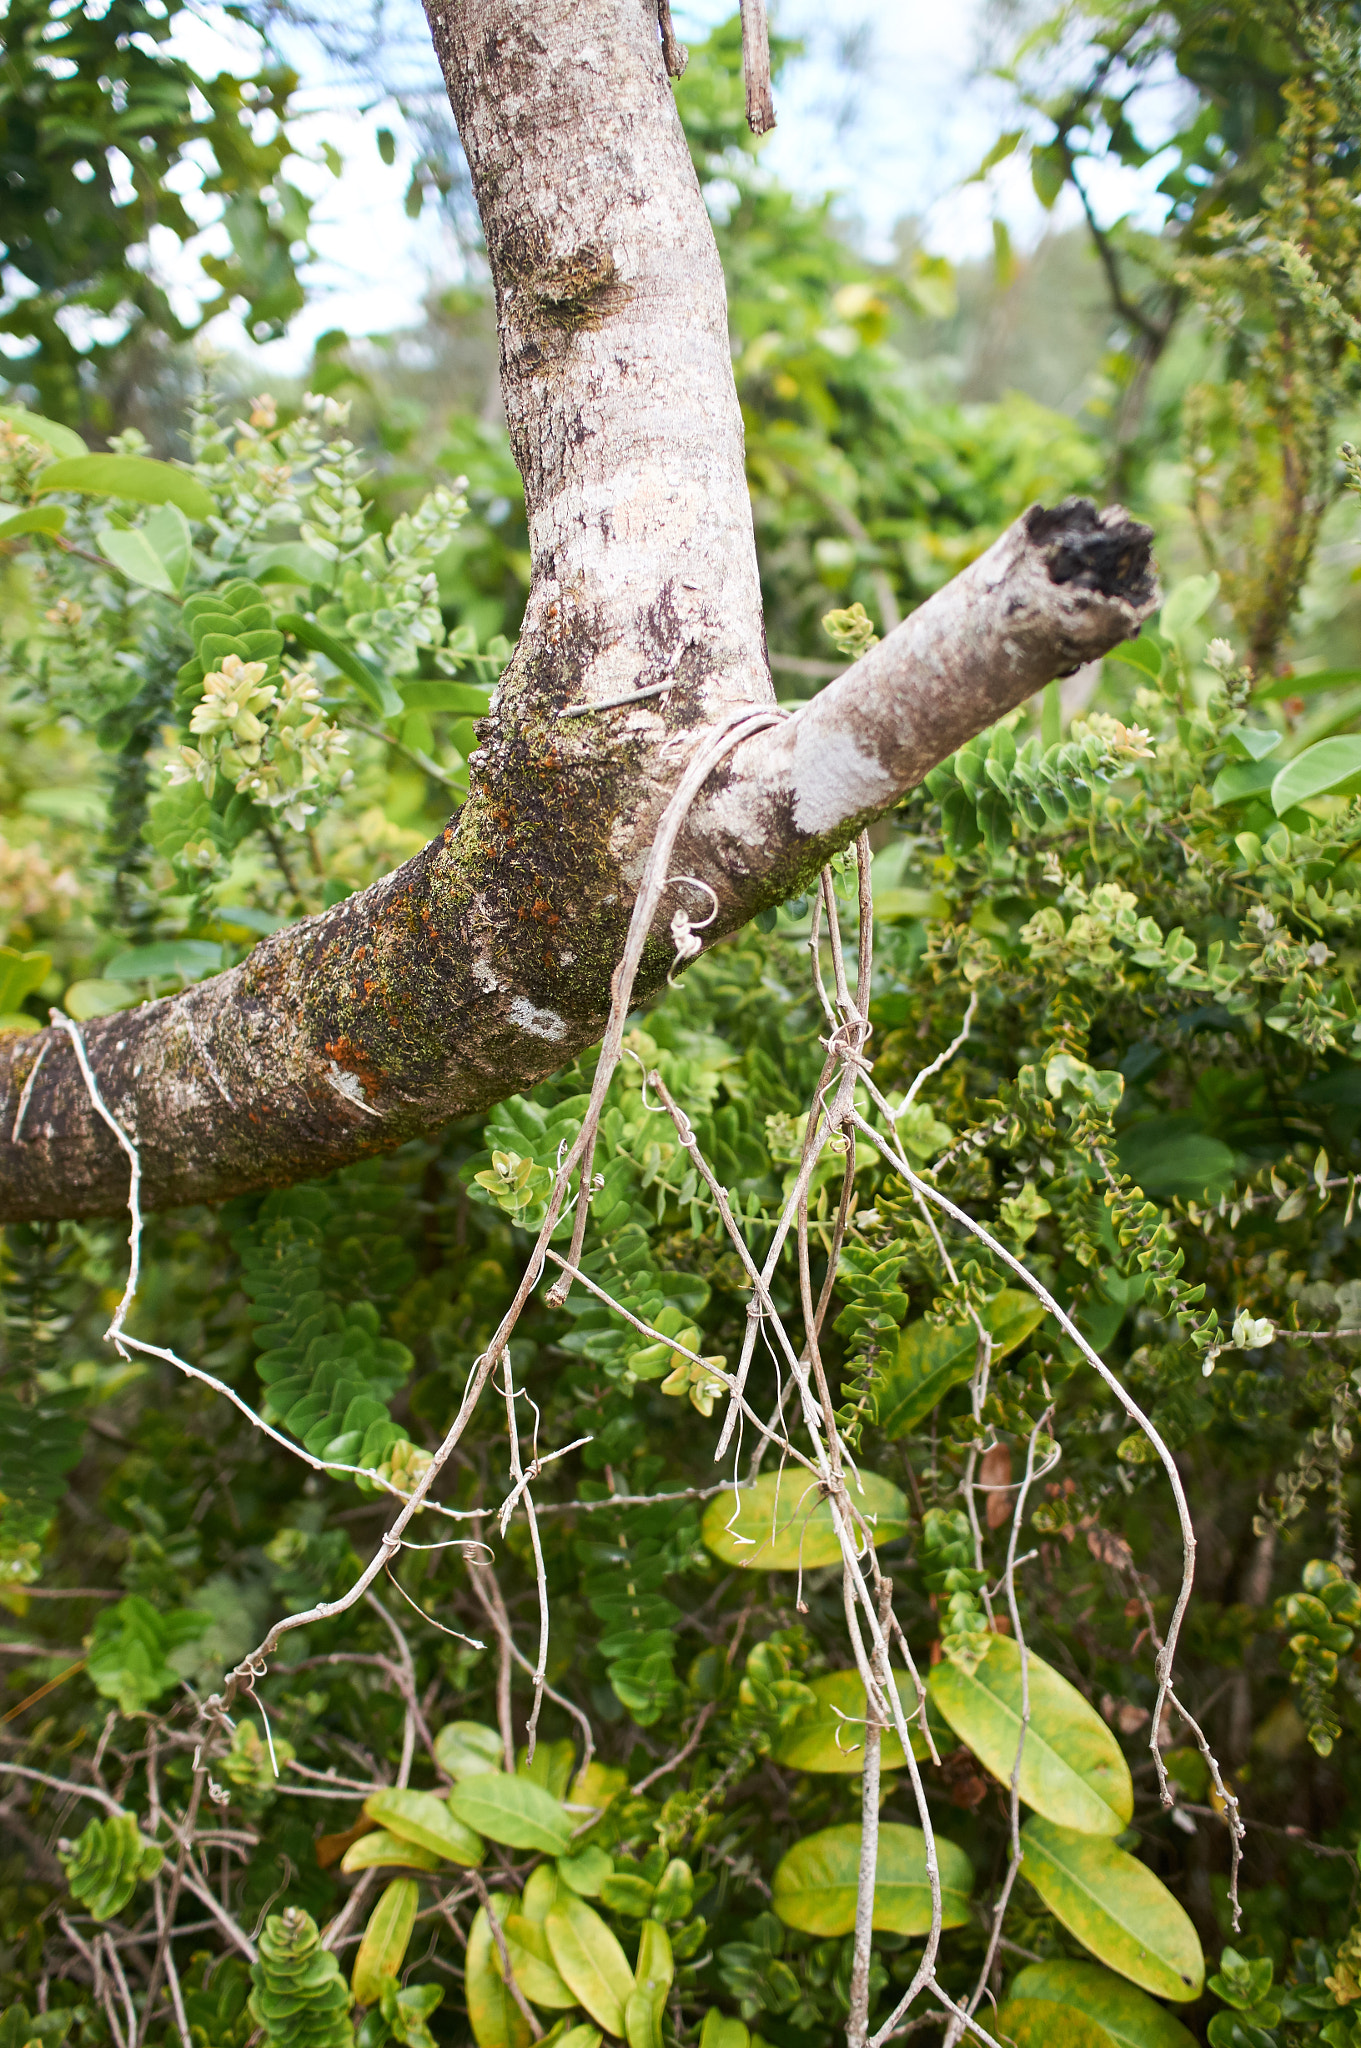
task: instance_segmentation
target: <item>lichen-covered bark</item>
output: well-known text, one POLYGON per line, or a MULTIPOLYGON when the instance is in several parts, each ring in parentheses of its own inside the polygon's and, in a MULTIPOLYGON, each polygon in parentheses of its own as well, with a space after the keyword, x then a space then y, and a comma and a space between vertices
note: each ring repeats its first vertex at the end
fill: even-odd
MULTIPOLYGON (((141 1148, 145 1205, 166 1206, 319 1174, 527 1087, 600 1036, 634 893, 664 805, 701 734, 734 706, 772 701, 720 269, 663 64, 653 0, 429 0, 430 21, 472 172, 495 276, 507 416, 527 491, 534 573, 523 634, 482 729, 469 802, 424 852, 370 890, 263 942, 241 966, 178 997, 85 1026, 88 1053, 108 1104, 141 1148), (563 712, 661 684, 663 692, 580 718, 563 712)), ((1044 683, 1134 632, 1154 600, 1146 529, 1081 504, 1031 515, 833 687, 775 730, 746 742, 714 778, 680 849, 676 871, 704 876, 720 897, 717 937, 803 884, 824 858, 967 737, 1044 683)), ((0 1219, 107 1214, 126 1199, 127 1161, 88 1100, 68 1037, 52 1031, 0 1042, 0 1219)), ((671 950, 660 937, 645 958, 639 994, 658 984, 671 950)))

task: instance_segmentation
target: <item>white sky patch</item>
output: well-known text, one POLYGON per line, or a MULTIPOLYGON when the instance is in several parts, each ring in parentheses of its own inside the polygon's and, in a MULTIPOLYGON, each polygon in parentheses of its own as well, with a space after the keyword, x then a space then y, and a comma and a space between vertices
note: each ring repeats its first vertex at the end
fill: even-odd
MULTIPOLYGON (((983 184, 963 184, 1001 131, 1019 123, 1008 88, 977 74, 983 0, 775 0, 776 27, 805 41, 805 56, 788 66, 776 96, 778 124, 763 159, 788 184, 811 199, 830 189, 867 254, 879 261, 891 256, 894 223, 912 215, 928 248, 958 261, 989 255, 994 216, 1004 219, 1018 248, 1031 247, 1048 226, 1069 227, 1081 217, 1071 192, 1048 217, 1033 193, 1025 151, 1001 163, 983 184), (849 73, 838 64, 839 44, 859 28, 866 36, 862 66, 849 73)), ((281 54, 303 74, 292 127, 300 144, 319 159, 323 139, 340 151, 345 169, 337 180, 319 163, 291 160, 285 175, 316 201, 311 237, 319 258, 307 273, 308 302, 283 339, 259 347, 249 341, 235 312, 219 316, 209 334, 217 346, 244 357, 261 380, 302 371, 320 334, 336 327, 358 337, 420 324, 425 294, 460 277, 460 256, 441 209, 430 197, 415 222, 403 210, 414 152, 394 103, 382 102, 302 33, 284 30, 281 54), (397 136, 396 161, 384 165, 375 135, 385 125, 397 136)), ((259 43, 217 9, 201 17, 183 13, 168 48, 206 74, 258 60, 259 43)), ((1136 174, 1105 165, 1092 171, 1091 186, 1099 212, 1108 219, 1128 212, 1152 226, 1162 217, 1155 187, 1165 165, 1157 163, 1136 174)), ((415 0, 398 0, 388 17, 397 24, 405 84, 438 87, 438 74, 415 0)), ((208 289, 196 259, 163 234, 154 240, 150 260, 182 309, 208 289)), ((673 0, 678 31, 693 41, 730 13, 736 0, 673 0)), ((218 210, 191 191, 185 195, 192 212, 218 210)), ((204 246, 226 248, 225 231, 215 227, 204 246)))

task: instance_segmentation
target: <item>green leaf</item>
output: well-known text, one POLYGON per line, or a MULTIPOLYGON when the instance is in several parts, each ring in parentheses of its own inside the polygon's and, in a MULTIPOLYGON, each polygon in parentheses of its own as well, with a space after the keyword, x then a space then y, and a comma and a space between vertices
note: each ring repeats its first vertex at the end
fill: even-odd
POLYGON ((419 1898, 419 1885, 415 1879, 401 1878, 388 1883, 369 1919, 353 1967, 351 1986, 355 2002, 366 2005, 378 2002, 385 1982, 395 1980, 404 1959, 414 1925, 419 1898))
MULTIPOLYGON (((840 1561, 841 1550, 829 1502, 821 1496, 817 1479, 803 1468, 788 1467, 782 1473, 762 1475, 753 1486, 742 1488, 735 1514, 733 1495, 726 1492, 709 1503, 702 1522, 702 1539, 713 1554, 729 1565, 766 1570, 810 1570, 840 1561)), ((863 1494, 853 1488, 854 1504, 873 1529, 876 1547, 903 1537, 909 1524, 907 1499, 894 1485, 873 1473, 864 1473, 863 1494)))
POLYGON ((130 581, 140 586, 168 595, 174 595, 176 587, 167 568, 142 529, 124 529, 104 528, 97 533, 96 540, 102 554, 130 581))
POLYGON ((1144 1119, 1126 1127, 1116 1142, 1120 1166, 1149 1195, 1168 1198, 1179 1195, 1200 1198, 1213 1191, 1234 1172, 1235 1156, 1226 1145, 1200 1131, 1189 1114, 1144 1119))
MULTIPOLYGON (((777 1866, 773 1880, 772 1910, 785 1925, 823 1937, 844 1935, 854 1928, 861 1838, 860 1824, 845 1824, 820 1831, 797 1842, 777 1866)), ((891 1823, 880 1823, 872 1926, 879 1931, 913 1934, 925 1933, 931 1925, 931 1898, 925 1859, 925 1836, 917 1828, 891 1823)), ((938 1835, 936 1839, 942 1893, 943 1925, 947 1928, 967 1923, 974 1870, 963 1850, 938 1835)))
POLYGON ((216 510, 212 496, 197 479, 172 465, 141 456, 95 454, 59 460, 41 471, 34 487, 38 494, 60 491, 110 497, 150 504, 175 504, 192 519, 205 520, 216 510))
POLYGON ((164 1615, 140 1595, 129 1595, 98 1615, 87 1660, 87 1673, 100 1696, 113 1700, 125 1716, 143 1711, 169 1690, 181 1686, 181 1674, 168 1664, 169 1653, 202 1635, 213 1618, 207 1611, 183 1609, 164 1615))
POLYGON ((449 1796, 449 1810, 458 1820, 488 1839, 504 1845, 560 1856, 568 1850, 574 1823, 559 1801, 530 1779, 500 1773, 485 1773, 462 1780, 449 1796))
POLYGON ((399 687, 402 700, 407 710, 440 711, 477 718, 486 715, 491 692, 473 685, 440 678, 432 679, 414 678, 402 681, 399 687))
POLYGON ((650 1919, 642 1926, 635 1977, 635 1986, 626 2002, 624 2018, 628 2048, 663 2048, 661 2025, 668 1993, 674 1977, 674 1962, 671 1943, 664 1926, 650 1919))
MULTIPOLYGON (((528 2048, 533 2037, 528 2024, 494 1965, 495 1946, 486 1909, 480 1907, 471 1926, 465 1958, 465 1993, 469 2023, 478 2048, 528 2048)), ((517 1903, 511 1895, 496 1892, 490 1901, 503 1926, 517 1903)))
MULTIPOLYGON (((525 1918, 523 1914, 511 1913, 504 1922, 504 1933, 510 1962, 517 1984, 531 2002, 552 2009, 570 2009, 577 2004, 576 1997, 563 1981, 554 1965, 543 1925, 525 1918)), ((492 1965, 498 1974, 503 1974, 500 1956, 493 1941, 492 1965)))
POLYGON ((1051 2002, 1018 1998, 1013 1995, 998 2011, 989 2030, 995 2037, 1013 2044, 1013 2048, 1115 2048, 1113 2037, 1094 2019, 1077 2010, 1051 2002))
MULTIPOLYGON (((1129 1823, 1133 1810, 1133 1790, 1129 1770, 1114 1734, 1076 1688, 1032 1651, 1027 1658, 1030 1715, 1021 1763, 1019 1793, 1022 1801, 1054 1822, 1096 1835, 1115 1836, 1129 1823)), ((972 1674, 947 1660, 934 1667, 927 1678, 931 1699, 955 1733, 1001 1783, 1010 1784, 1021 1733, 1022 1681, 1020 1650, 1012 1639, 994 1634, 986 1637, 987 1653, 972 1674)))
POLYGON ((306 587, 317 585, 329 590, 334 582, 336 565, 302 542, 289 542, 270 547, 252 558, 249 565, 249 577, 257 583, 276 583, 300 585, 306 587))
POLYGON ((145 946, 128 949, 116 955, 107 963, 104 971, 109 979, 129 982, 152 981, 174 977, 185 983, 196 982, 222 970, 225 950, 219 942, 195 940, 158 941, 145 946))
MULTIPOLYGON (((977 1351, 977 1333, 974 1324, 935 1326, 922 1319, 909 1324, 900 1332, 896 1358, 883 1369, 876 1383, 880 1428, 890 1441, 896 1440, 921 1423, 950 1388, 971 1378, 977 1351)), ((992 1357, 994 1364, 1017 1348, 1039 1324, 1045 1311, 1029 1290, 1004 1289, 982 1309, 982 1318, 993 1340, 992 1357)))
POLYGON ((386 1829, 378 1828, 362 1836, 350 1845, 341 1861, 340 1869, 347 1874, 370 1868, 395 1865, 427 1870, 434 1870, 441 1859, 435 1850, 399 1836, 386 1829))
MULTIPOLYGON (((866 1694, 858 1669, 852 1668, 825 1674, 809 1682, 817 1703, 806 1705, 776 1736, 772 1750, 773 1760, 786 1767, 819 1774, 852 1774, 863 1770, 864 1723, 867 1710, 866 1694)), ((881 1733, 881 1768, 892 1771, 906 1766, 902 1746, 896 1731, 891 1726, 881 1733)), ((909 1724, 917 1711, 916 1686, 906 1670, 890 1673, 909 1724)), ((913 1752, 919 1759, 930 1754, 918 1727, 911 1726, 913 1752)))
POLYGON ((109 979, 94 978, 75 981, 65 991, 62 1006, 70 1017, 81 1022, 136 1005, 140 999, 137 991, 124 982, 109 979))
POLYGON ((1212 787, 1211 795, 1215 808, 1267 794, 1280 771, 1276 764, 1264 761, 1234 762, 1219 772, 1212 787))
POLYGON ((351 644, 336 637, 317 624, 297 613, 282 613, 275 619, 279 629, 290 634, 306 647, 323 654, 353 683, 366 703, 385 720, 400 715, 404 708, 402 700, 391 683, 372 668, 351 644))
POLYGON ((504 1752, 500 1732, 485 1725, 469 1721, 456 1721, 443 1726, 434 1737, 435 1758, 448 1775, 457 1780, 502 1769, 504 1752))
POLYGON ((0 1012, 15 1012, 20 1009, 26 997, 43 983, 51 969, 51 955, 45 952, 33 951, 21 952, 9 946, 0 946, 0 1012))
MULTIPOLYGON (((1142 635, 1136 639, 1120 643, 1108 651, 1105 660, 1124 663, 1138 670, 1142 675, 1156 679, 1161 676, 1164 662, 1164 653, 1158 642, 1150 637, 1142 635)), ((1052 741, 1045 734, 1044 745, 1057 744, 1061 735, 1056 732, 1052 741)))
POLYGON ((1100 1965, 1066 1960, 1053 1960, 1027 1966, 1013 1982, 1010 1994, 1012 1999, 1043 2000, 1077 2010, 1097 2021, 1119 2048, 1194 2048, 1193 2038, 1185 2027, 1144 1992, 1100 1965))
POLYGON ((620 2037, 624 2032, 624 2011, 635 1987, 633 1973, 616 1938, 595 1910, 574 1895, 560 1893, 544 1920, 550 1951, 559 1974, 591 2017, 608 2033, 620 2037))
POLYGON ((1277 701, 1294 697, 1303 697, 1344 688, 1361 683, 1361 668, 1328 669, 1327 668, 1302 675, 1289 674, 1269 679, 1254 695, 1255 700, 1277 701))
POLYGON ((88 451, 81 437, 67 426, 47 419, 17 405, 0 405, 0 418, 18 432, 51 448, 57 456, 70 458, 85 456, 88 451))
POLYGON ((60 532, 65 527, 67 516, 66 507, 41 506, 26 509, 0 519, 0 540, 19 537, 26 534, 40 532, 51 534, 60 532))
POLYGON ((181 508, 175 503, 167 503, 154 509, 144 520, 141 530, 163 564, 176 592, 182 590, 192 559, 192 536, 189 524, 181 508))
POLYGON ((1355 795, 1361 792, 1361 735, 1344 735, 1320 741, 1297 756, 1280 769, 1271 785, 1271 803, 1278 817, 1298 805, 1325 795, 1355 795))
POLYGON ((137 1884, 155 1876, 162 1866, 163 1853, 160 1847, 141 1836, 134 1816, 125 1812, 89 1822, 75 1843, 58 1852, 73 1896, 99 1922, 118 1915, 131 1899, 137 1884))
POLYGON ((1261 761, 1278 749, 1284 736, 1280 730, 1272 728, 1252 727, 1240 723, 1227 728, 1222 735, 1226 748, 1239 758, 1261 761))
POLYGON ((1204 1959, 1195 1929, 1183 1908, 1153 1873, 1107 1838, 1080 1833, 1035 1815, 1022 1828, 1023 1873, 1052 1913, 1098 1960, 1153 1994, 1180 2003, 1197 1999, 1204 1983, 1204 1959))
POLYGON ((604 1850, 596 1846, 588 1846, 574 1854, 559 1857, 557 1865, 558 1873, 563 1882, 579 1896, 589 1897, 599 1896, 603 1885, 613 1872, 613 1858, 604 1850))
POLYGON ((1180 581, 1164 601, 1159 621, 1160 632, 1168 639, 1177 640, 1202 618, 1218 594, 1220 579, 1217 573, 1187 577, 1180 581))
POLYGON ((444 1800, 434 1793, 395 1787, 370 1796, 364 1803, 364 1814, 401 1839, 417 1843, 447 1860, 469 1867, 479 1866, 485 1850, 479 1836, 451 1813, 444 1800))

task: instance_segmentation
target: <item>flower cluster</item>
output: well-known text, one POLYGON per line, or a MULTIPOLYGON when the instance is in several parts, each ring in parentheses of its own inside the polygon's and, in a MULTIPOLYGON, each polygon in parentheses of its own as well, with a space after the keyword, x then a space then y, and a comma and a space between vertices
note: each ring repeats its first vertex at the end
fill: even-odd
MULTIPOLYGON (((238 655, 228 654, 220 667, 204 676, 204 695, 191 714, 190 729, 199 738, 198 746, 182 746, 167 769, 172 786, 197 780, 210 796, 220 774, 232 779, 236 791, 263 807, 279 811, 287 823, 299 831, 318 806, 304 799, 335 775, 335 757, 346 750, 346 737, 320 710, 321 690, 307 669, 284 675, 277 684, 266 684, 267 662, 243 662, 238 655)), ((336 778, 336 787, 347 787, 353 776, 347 769, 336 778)))

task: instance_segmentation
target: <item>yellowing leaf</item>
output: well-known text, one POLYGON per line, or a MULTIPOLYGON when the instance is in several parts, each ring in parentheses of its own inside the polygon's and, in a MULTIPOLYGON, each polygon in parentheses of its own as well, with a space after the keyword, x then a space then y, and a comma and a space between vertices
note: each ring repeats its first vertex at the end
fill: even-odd
POLYGON ((530 1874, 525 1885, 521 1910, 526 1919, 541 1926, 558 1895, 560 1887, 557 1871, 553 1864, 545 1863, 537 1866, 530 1874))
MULTIPOLYGON (((951 1388, 971 1378, 977 1351, 977 1332, 973 1324, 936 1327, 922 1319, 906 1326, 900 1333, 896 1357, 883 1370, 877 1385, 880 1430, 892 1441, 918 1426, 951 1388)), ((1043 1319, 1044 1310, 1029 1290, 1003 1289, 980 1312, 992 1339, 992 1357, 994 1364, 1016 1349, 1043 1319)))
POLYGON ((561 1804, 546 1789, 527 1778, 485 1773, 462 1780, 449 1796, 449 1810, 463 1825, 500 1844, 555 1855, 568 1851, 573 1823, 561 1804))
MULTIPOLYGON (((469 2022, 477 2048, 528 2048, 533 2038, 530 2027, 493 1962, 495 1946, 486 1909, 480 1907, 471 1926, 465 1958, 465 1993, 469 2022)), ((492 1906, 502 1924, 510 1916, 516 1902, 511 1895, 496 1892, 491 1899, 492 1906)))
POLYGON ((393 1788, 370 1796, 363 1805, 365 1815, 393 1834, 431 1850, 444 1859, 473 1868, 481 1862, 485 1848, 477 1834, 454 1816, 441 1798, 433 1793, 393 1788))
POLYGON ((624 2010, 635 1987, 633 1975, 620 1944, 601 1917, 583 1901, 573 1895, 560 1893, 544 1920, 551 1955, 558 1972, 580 2003, 606 2032, 617 2037, 624 2035, 624 2010))
POLYGON ((1011 1999, 1048 2001, 1086 2014, 1103 2028, 1117 2048, 1194 2048, 1193 2036, 1166 2009, 1125 1979, 1098 1965, 1068 1960, 1053 1960, 1031 1965, 1022 1970, 1011 1986, 1011 1999))
MULTIPOLYGON (((710 1502, 702 1521, 702 1537, 711 1552, 729 1565, 766 1570, 810 1570, 841 1561, 841 1549, 829 1502, 822 1496, 818 1480, 803 1467, 786 1467, 783 1472, 763 1475, 752 1486, 741 1490, 735 1514, 733 1494, 726 1492, 710 1502)), ((863 1494, 851 1482, 853 1503, 873 1530, 876 1547, 902 1537, 909 1527, 906 1497, 889 1482, 872 1473, 863 1474, 863 1494)))
POLYGON ((370 1917, 355 1960, 351 1983, 353 1995, 358 2004, 368 2005, 379 2002, 384 1982, 395 1979, 404 1959, 414 1924, 420 1888, 414 1879, 396 1879, 386 1887, 370 1917))
POLYGON ((403 1839, 387 1830, 380 1828, 365 1834, 352 1843, 341 1860, 341 1870, 348 1874, 365 1869, 390 1865, 401 1865, 424 1870, 436 1869, 440 1859, 436 1852, 413 1841, 403 1839))
MULTIPOLYGON (((554 1966, 543 1925, 524 1918, 522 1913, 512 1913, 504 1920, 504 1932, 510 1964, 517 1983, 524 1994, 532 2003, 554 2009, 569 2009, 577 2004, 576 1997, 566 1985, 554 1966)), ((493 1942, 492 1963, 498 1974, 503 1974, 499 1952, 493 1942)))
POLYGON ((1115 2048, 1113 2038, 1097 2021, 1079 2011, 1046 2001, 1017 1999, 1013 1997, 998 2011, 991 2032, 1014 2044, 1014 2048, 1115 2048))
POLYGON ((1204 1979, 1204 1959, 1195 1929, 1183 1908, 1153 1873, 1107 1838, 1080 1833, 1034 1815, 1022 1829, 1023 1873, 1055 1916, 1102 1963, 1156 1996, 1187 2003, 1200 1995, 1204 1979))
MULTIPOLYGON (((778 1733, 771 1753, 777 1764, 812 1773, 851 1774, 864 1770, 864 1724, 867 1711, 866 1694, 857 1668, 823 1674, 809 1682, 816 1701, 804 1707, 795 1719, 778 1733)), ((901 1741, 891 1725, 881 1733, 881 1767, 887 1771, 905 1767, 901 1741)), ((916 1686, 906 1670, 891 1674, 909 1724, 917 1711, 916 1686)), ((918 1728, 911 1727, 913 1752, 920 1758, 930 1754, 918 1728)))
MULTIPOLYGON (((854 1928, 862 1828, 857 1824, 845 1824, 820 1831, 796 1843, 778 1865, 773 1878, 773 1912, 787 1925, 823 1937, 844 1935, 854 1928)), ((911 1827, 886 1822, 880 1825, 873 1919, 874 1929, 916 1935, 930 1929, 932 1913, 923 1832, 911 1827)), ((936 1836, 945 1928, 967 1922, 974 1871, 965 1853, 953 1843, 936 1836)))
POLYGON ((725 2016, 715 2009, 710 2009, 706 2014, 700 2034, 700 2048, 749 2048, 750 2038, 749 2030, 742 2021, 725 2016))
MULTIPOLYGON (((1078 1690, 1032 1651, 1028 1656, 1029 1719, 1021 1761, 1019 1788, 1021 1800, 1052 1821, 1090 1834, 1114 1836, 1129 1822, 1134 1808, 1130 1773, 1115 1736, 1078 1690)), ((1012 1639, 990 1634, 984 1659, 971 1674, 946 1660, 929 1672, 928 1691, 940 1714, 998 1781, 1010 1785, 1021 1732, 1022 1682, 1020 1651, 1012 1639)))

